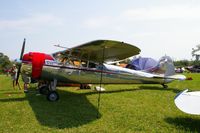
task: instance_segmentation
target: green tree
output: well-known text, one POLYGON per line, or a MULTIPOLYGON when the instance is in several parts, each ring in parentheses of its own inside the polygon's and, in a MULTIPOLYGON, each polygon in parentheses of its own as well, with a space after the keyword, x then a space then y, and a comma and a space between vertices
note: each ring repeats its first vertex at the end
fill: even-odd
POLYGON ((192 62, 187 60, 180 60, 178 61, 174 61, 174 65, 177 67, 183 67, 187 66, 192 65, 192 62))
POLYGON ((194 56, 197 62, 198 61, 200 60, 200 53, 199 55, 200 48, 200 44, 196 46, 196 50, 195 48, 192 48, 192 54, 191 52, 193 58, 194 56))
POLYGON ((0 53, 0 73, 3 73, 5 69, 9 69, 7 68, 11 67, 12 64, 10 60, 8 59, 10 58, 2 53, 0 53))

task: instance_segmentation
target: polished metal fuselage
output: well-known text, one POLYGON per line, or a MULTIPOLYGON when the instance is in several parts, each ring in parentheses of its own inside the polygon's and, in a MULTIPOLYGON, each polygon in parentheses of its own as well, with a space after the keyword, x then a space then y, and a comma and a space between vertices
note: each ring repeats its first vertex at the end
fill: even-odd
MULTIPOLYGON (((127 68, 122 68, 117 66, 109 65, 105 64, 95 68, 79 67, 68 65, 61 65, 57 64, 53 63, 55 64, 44 64, 42 70, 40 78, 37 80, 52 81, 56 79, 58 83, 81 84, 99 84, 100 82, 103 84, 164 84, 172 81, 172 79, 158 78, 153 78, 152 79, 151 74, 139 71, 132 70, 127 68)), ((31 77, 32 71, 32 64, 30 63, 23 63, 22 68, 22 74, 24 74, 31 77)))

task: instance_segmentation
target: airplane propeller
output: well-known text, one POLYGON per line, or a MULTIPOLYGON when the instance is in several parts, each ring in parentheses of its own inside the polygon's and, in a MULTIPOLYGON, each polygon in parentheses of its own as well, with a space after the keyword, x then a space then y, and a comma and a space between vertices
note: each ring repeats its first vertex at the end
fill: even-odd
MULTIPOLYGON (((26 40, 25 37, 23 43, 20 56, 20 60, 22 61, 23 56, 25 48, 25 44, 26 40)), ((22 63, 20 63, 19 66, 17 73, 16 84, 17 86, 19 79, 19 77, 21 70, 22 63)))

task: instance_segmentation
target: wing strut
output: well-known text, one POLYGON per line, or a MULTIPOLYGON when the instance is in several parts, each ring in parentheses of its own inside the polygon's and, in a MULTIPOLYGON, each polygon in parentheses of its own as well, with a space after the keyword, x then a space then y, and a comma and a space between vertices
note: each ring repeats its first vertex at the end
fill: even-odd
POLYGON ((102 85, 103 71, 103 64, 105 56, 105 45, 102 50, 102 58, 101 67, 102 65, 101 70, 100 83, 100 90, 98 92, 98 105, 97 114, 97 118, 101 117, 100 116, 99 109, 100 111, 100 103, 101 93, 102 85))

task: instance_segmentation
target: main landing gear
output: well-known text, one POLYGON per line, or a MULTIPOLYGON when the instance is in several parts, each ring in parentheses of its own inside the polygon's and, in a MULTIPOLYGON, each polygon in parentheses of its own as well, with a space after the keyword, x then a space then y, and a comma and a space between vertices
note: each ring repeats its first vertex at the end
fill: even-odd
POLYGON ((52 91, 48 93, 47 98, 48 101, 53 101, 51 102, 58 101, 59 100, 59 96, 57 92, 56 91, 52 91))
POLYGON ((91 89, 91 85, 89 84, 80 84, 80 89, 91 89))
POLYGON ((53 102, 60 100, 59 99, 59 95, 56 91, 57 80, 55 80, 51 82, 50 83, 41 85, 39 88, 39 93, 47 96, 47 100, 53 102))

